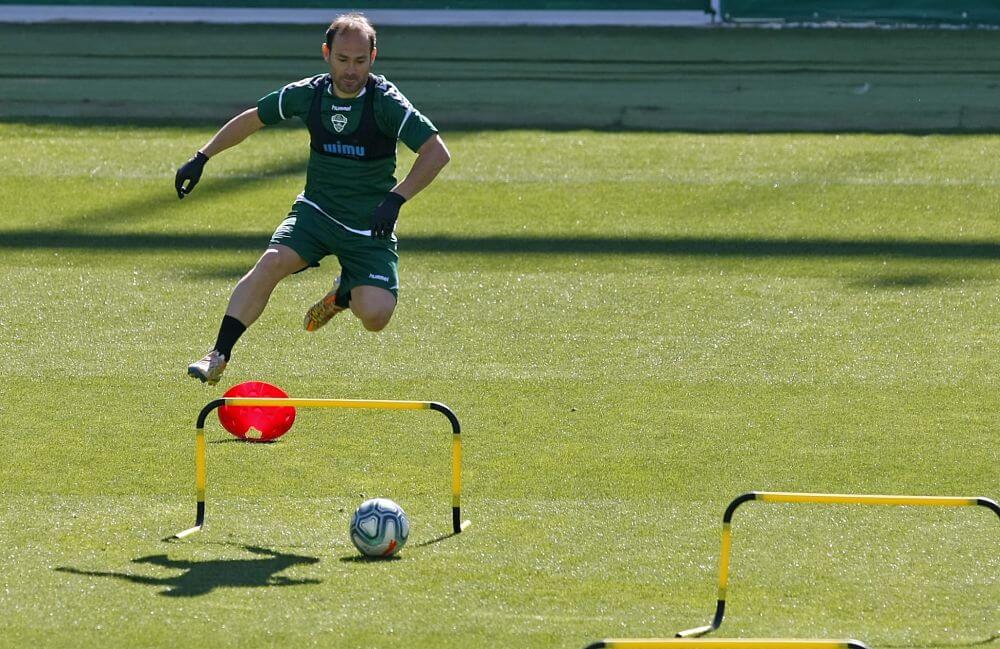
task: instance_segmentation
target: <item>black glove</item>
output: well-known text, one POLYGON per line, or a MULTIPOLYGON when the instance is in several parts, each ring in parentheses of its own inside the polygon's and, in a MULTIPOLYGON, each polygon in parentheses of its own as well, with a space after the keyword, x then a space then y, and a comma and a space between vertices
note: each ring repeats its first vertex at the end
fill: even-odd
POLYGON ((205 163, 210 159, 199 150, 195 155, 178 170, 175 177, 175 186, 179 199, 182 199, 194 189, 201 177, 205 163), (184 181, 188 181, 188 185, 184 187, 184 181))
POLYGON ((387 239, 392 235, 399 213, 399 209, 406 200, 403 196, 394 192, 389 192, 385 198, 375 209, 371 222, 371 234, 372 238, 387 239))

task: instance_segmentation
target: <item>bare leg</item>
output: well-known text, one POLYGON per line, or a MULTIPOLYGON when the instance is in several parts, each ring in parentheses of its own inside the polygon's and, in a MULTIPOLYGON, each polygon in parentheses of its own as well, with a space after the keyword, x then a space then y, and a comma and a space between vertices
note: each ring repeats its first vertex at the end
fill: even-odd
POLYGON ((396 299, 392 292, 376 286, 363 285, 352 288, 350 307, 355 316, 359 318, 367 330, 375 332, 384 329, 391 319, 396 303, 396 299))
POLYGON ((308 265, 294 250, 284 245, 277 244, 269 247, 262 255, 256 264, 238 283, 233 292, 225 314, 235 318, 248 327, 260 316, 277 284, 287 276, 304 268, 308 265))
POLYGON ((187 371, 188 375, 210 385, 217 385, 230 359, 232 348, 246 330, 261 314, 274 288, 283 278, 296 271, 304 268, 308 265, 293 249, 282 245, 272 245, 264 252, 256 264, 238 283, 233 292, 213 350, 200 360, 189 365, 187 371))

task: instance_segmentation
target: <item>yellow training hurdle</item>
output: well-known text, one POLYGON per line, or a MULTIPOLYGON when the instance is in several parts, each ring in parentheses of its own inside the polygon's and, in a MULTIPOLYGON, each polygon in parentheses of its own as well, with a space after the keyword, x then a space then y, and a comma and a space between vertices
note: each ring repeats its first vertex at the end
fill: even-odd
POLYGON ((236 397, 216 399, 208 403, 197 417, 195 454, 196 466, 196 515, 195 526, 177 533, 170 538, 180 539, 201 530, 205 521, 205 498, 207 474, 206 465, 206 447, 204 428, 206 419, 211 412, 222 406, 292 407, 313 408, 342 408, 396 410, 432 410, 442 413, 449 420, 452 430, 452 529, 455 534, 461 533, 471 522, 461 520, 461 429, 459 421, 451 409, 441 403, 424 401, 331 399, 315 398, 279 398, 236 397))

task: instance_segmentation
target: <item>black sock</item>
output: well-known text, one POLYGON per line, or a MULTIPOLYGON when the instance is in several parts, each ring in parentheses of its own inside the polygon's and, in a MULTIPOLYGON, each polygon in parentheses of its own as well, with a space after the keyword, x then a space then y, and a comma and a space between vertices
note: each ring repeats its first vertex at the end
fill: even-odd
POLYGON ((351 297, 349 290, 348 292, 338 292, 335 298, 335 303, 337 307, 347 308, 349 305, 351 297))
POLYGON ((226 314, 222 321, 214 349, 224 356, 228 362, 231 356, 232 348, 247 328, 244 324, 237 319, 226 314))

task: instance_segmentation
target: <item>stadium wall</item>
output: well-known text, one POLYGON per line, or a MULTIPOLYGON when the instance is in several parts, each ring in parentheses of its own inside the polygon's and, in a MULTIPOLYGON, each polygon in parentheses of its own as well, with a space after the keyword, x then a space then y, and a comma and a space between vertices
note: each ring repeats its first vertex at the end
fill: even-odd
MULTIPOLYGON (((381 51, 375 70, 388 76, 443 130, 509 128, 745 132, 1000 132, 1000 92, 995 71, 1000 67, 1000 30, 951 30, 591 28, 467 28, 387 27, 380 30, 381 51)), ((324 25, 90 24, 59 23, 35 25, 0 25, 0 121, 25 119, 202 124, 216 127, 263 95, 291 81, 325 71, 318 47, 324 25)))
POLYGON ((711 0, 626 0, 615 2, 612 8, 605 0, 456 0, 445 2, 438 0, 377 0, 342 3, 319 0, 297 0, 290 2, 282 2, 275 0, 222 0, 208 3, 202 0, 0 0, 0 5, 50 6, 55 5, 90 6, 108 6, 209 7, 214 9, 231 8, 270 8, 290 10, 316 8, 332 11, 349 10, 403 9, 408 10, 528 10, 593 11, 598 10, 682 11, 699 10, 711 12, 711 0))
POLYGON ((310 0, 282 3, 275 0, 226 0, 209 4, 199 0, 40 0, 32 2, 0 0, 0 24, 28 24, 72 22, 251 24, 313 24, 328 21, 331 16, 348 11, 362 10, 379 26, 446 26, 459 27, 482 26, 579 26, 590 25, 703 27, 716 23, 718 0, 625 0, 613 4, 591 0, 460 0, 449 2, 438 0, 373 0, 349 5, 310 0))
POLYGON ((869 22, 893 24, 963 24, 967 25, 984 24, 1000 25, 1000 3, 995 0, 882 0, 875 2, 864 0, 721 0, 720 12, 723 20, 729 22, 790 22, 794 23, 857 22, 869 22))

